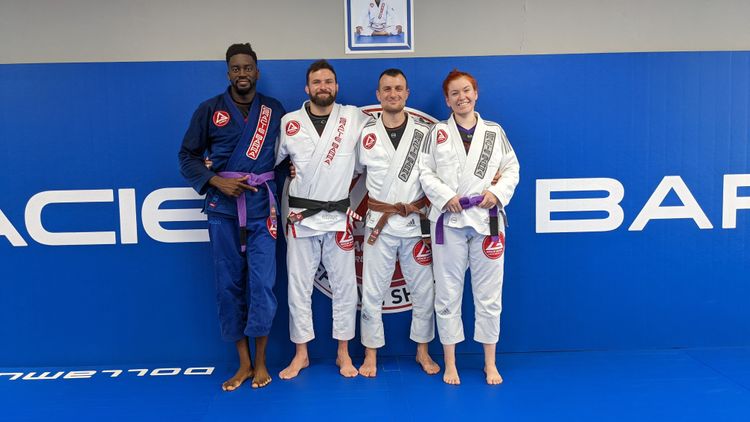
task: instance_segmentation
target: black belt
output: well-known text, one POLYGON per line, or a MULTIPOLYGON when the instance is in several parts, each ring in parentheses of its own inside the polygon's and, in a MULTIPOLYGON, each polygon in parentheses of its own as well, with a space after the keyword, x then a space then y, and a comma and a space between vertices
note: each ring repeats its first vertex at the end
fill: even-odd
POLYGON ((289 220, 292 224, 323 211, 332 212, 337 211, 345 213, 349 210, 350 200, 348 197, 344 199, 336 201, 321 201, 298 197, 289 196, 289 207, 298 208, 304 208, 304 211, 290 214, 289 220))

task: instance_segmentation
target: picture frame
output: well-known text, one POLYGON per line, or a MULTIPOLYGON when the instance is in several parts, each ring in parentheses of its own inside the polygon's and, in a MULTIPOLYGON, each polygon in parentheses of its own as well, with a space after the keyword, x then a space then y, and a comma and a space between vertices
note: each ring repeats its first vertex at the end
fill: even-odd
POLYGON ((345 0, 345 54, 414 52, 414 25, 413 0, 345 0))

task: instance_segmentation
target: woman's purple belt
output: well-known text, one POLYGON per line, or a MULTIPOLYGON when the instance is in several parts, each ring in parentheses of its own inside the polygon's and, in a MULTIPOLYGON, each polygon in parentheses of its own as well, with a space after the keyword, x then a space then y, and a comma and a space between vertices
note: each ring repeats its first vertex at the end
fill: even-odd
MULTIPOLYGON (((499 237, 498 214, 498 208, 499 208, 504 220, 504 224, 507 228, 507 218, 501 204, 489 209, 489 217, 490 231, 493 241, 498 241, 499 237)), ((474 207, 481 203, 485 197, 482 194, 469 197, 463 197, 459 198, 459 202, 463 210, 474 207)), ((435 240, 436 244, 444 244, 444 236, 443 221, 444 217, 447 212, 441 214, 436 223, 435 240)))
MULTIPOLYGON (((272 225, 271 231, 275 231, 277 223, 276 212, 276 203, 275 198, 271 189, 267 182, 274 178, 274 172, 271 171, 260 174, 237 172, 232 172, 226 171, 217 173, 220 176, 226 178, 239 178, 249 176, 245 183, 248 185, 255 187, 265 184, 268 191, 270 213, 269 217, 272 225)), ((237 210, 240 235, 241 252, 246 252, 247 226, 247 216, 245 191, 243 191, 236 199, 237 210)))

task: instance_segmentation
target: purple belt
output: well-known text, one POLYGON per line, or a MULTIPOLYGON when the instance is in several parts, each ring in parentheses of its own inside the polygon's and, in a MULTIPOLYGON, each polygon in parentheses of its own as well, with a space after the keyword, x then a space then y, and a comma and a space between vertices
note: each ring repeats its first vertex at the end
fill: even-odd
MULTIPOLYGON (((274 233, 277 225, 276 212, 276 202, 272 191, 267 182, 274 178, 274 172, 271 171, 260 174, 237 172, 232 172, 226 171, 217 173, 220 176, 226 178, 240 178, 246 176, 250 177, 244 182, 248 185, 256 187, 264 183, 268 191, 270 213, 269 217, 274 233)), ((247 228, 246 201, 244 190, 236 199, 239 226, 240 230, 240 243, 242 252, 246 251, 247 228)))
MULTIPOLYGON (((499 240, 498 213, 498 206, 489 209, 490 230, 492 238, 495 242, 499 240)), ((471 197, 462 197, 458 200, 463 210, 474 207, 481 203, 484 199, 484 195, 476 195, 471 197)), ((444 236, 443 221, 444 217, 447 212, 441 214, 436 223, 435 240, 436 244, 444 244, 444 236)), ((500 206, 506 228, 507 226, 507 219, 501 205, 500 206)))

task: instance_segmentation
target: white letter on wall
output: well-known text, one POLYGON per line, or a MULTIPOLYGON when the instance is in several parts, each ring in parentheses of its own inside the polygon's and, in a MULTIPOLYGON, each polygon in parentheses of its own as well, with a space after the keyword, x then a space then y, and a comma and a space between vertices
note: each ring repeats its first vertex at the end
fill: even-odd
POLYGON ((735 174, 733 175, 724 175, 723 202, 723 207, 722 228, 727 229, 732 229, 736 228, 736 218, 737 210, 742 209, 750 209, 750 197, 737 197, 737 191, 738 187, 750 187, 750 174, 735 174))
POLYGON ((118 189, 119 210, 120 222, 120 242, 123 244, 137 244, 138 240, 137 233, 138 233, 137 226, 136 208, 135 189, 118 189))
POLYGON ((0 236, 5 236, 8 240, 12 246, 27 246, 27 244, 20 234, 15 228, 10 221, 0 209, 0 236))
POLYGON ((713 228, 711 223, 701 208, 680 176, 665 176, 655 190, 641 211, 628 229, 630 231, 641 231, 650 220, 655 219, 693 219, 700 229, 709 229, 713 228), (661 204, 672 189, 673 189, 683 204, 678 206, 661 206, 661 204))
POLYGON ((536 233, 590 232, 602 232, 615 230, 622 224, 624 217, 623 209, 618 205, 624 196, 624 187, 619 181, 609 178, 581 178, 577 179, 540 179, 536 181, 536 233), (607 218, 590 219, 551 220, 551 212, 575 212, 577 211, 603 211, 608 213, 607 218), (578 191, 607 191, 609 196, 602 198, 551 199, 551 192, 575 192, 578 191))
POLYGON ((44 207, 49 204, 76 203, 113 202, 113 190, 60 190, 58 191, 44 191, 36 194, 29 199, 25 211, 26 228, 30 236, 39 243, 47 245, 103 245, 116 243, 114 231, 88 232, 49 232, 42 226, 41 215, 44 207))
POLYGON ((205 198, 198 194, 191 188, 162 188, 154 191, 145 198, 142 209, 142 220, 144 229, 149 236, 155 240, 166 243, 195 242, 208 242, 208 229, 193 229, 171 230, 164 229, 159 223, 164 222, 193 221, 206 221, 208 217, 197 208, 185 209, 159 209, 160 204, 170 200, 197 200, 205 198))

